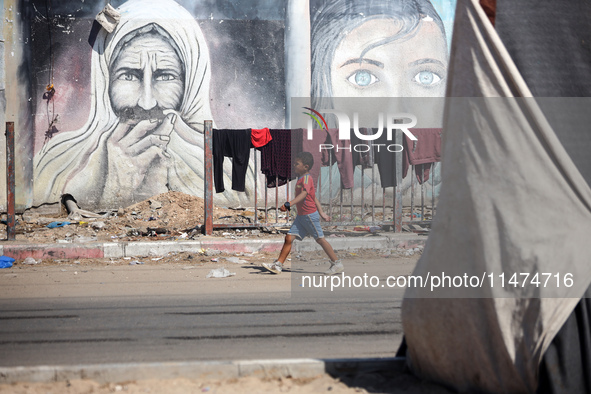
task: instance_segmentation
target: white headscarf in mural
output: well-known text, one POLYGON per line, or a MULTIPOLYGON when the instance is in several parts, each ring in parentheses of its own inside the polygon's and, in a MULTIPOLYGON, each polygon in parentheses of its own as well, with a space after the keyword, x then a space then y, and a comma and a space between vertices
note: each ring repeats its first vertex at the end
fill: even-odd
MULTIPOLYGON (((190 13, 172 0, 131 0, 120 6, 121 21, 111 35, 101 28, 94 44, 92 56, 91 97, 91 108, 87 124, 77 131, 64 133, 53 138, 45 149, 37 155, 35 162, 35 204, 58 201, 63 193, 73 194, 80 206, 91 209, 126 205, 169 190, 181 191, 193 195, 203 196, 204 151, 203 130, 205 120, 212 119, 209 103, 209 88, 210 76, 209 53, 201 29, 190 13), (116 133, 122 121, 114 110, 109 92, 109 80, 110 70, 125 43, 147 32, 154 32, 167 40, 177 53, 184 69, 184 88, 180 104, 173 112, 176 116, 170 115, 162 121, 172 123, 169 139, 154 136, 155 147, 150 145, 148 149, 161 149, 154 161, 140 165, 156 168, 163 182, 151 183, 148 188, 145 183, 156 177, 149 175, 143 180, 138 180, 138 167, 128 160, 128 156, 120 155, 109 140, 116 133)), ((237 203, 238 195, 228 191, 217 196, 217 202, 237 203)), ((149 129, 143 137, 151 133, 149 129)))

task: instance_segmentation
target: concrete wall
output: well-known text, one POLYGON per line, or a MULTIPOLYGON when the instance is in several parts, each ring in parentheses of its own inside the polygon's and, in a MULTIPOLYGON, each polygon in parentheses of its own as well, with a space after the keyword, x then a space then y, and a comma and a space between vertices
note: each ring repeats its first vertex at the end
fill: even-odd
MULTIPOLYGON (((382 16, 363 15, 361 19, 346 14, 356 12, 355 1, 342 0, 344 12, 336 13, 332 7, 336 1, 314 0, 178 0, 136 0, 111 2, 121 13, 122 21, 110 35, 93 20, 106 4, 104 0, 71 0, 49 3, 44 0, 5 0, 4 5, 0 74, 7 74, 0 87, 0 119, 17 121, 17 210, 58 201, 63 192, 72 194, 83 208, 91 210, 123 207, 170 189, 203 196, 203 120, 212 119, 216 128, 281 128, 290 126, 291 118, 290 97, 305 95, 352 95, 421 95, 425 92, 400 89, 402 79, 414 87, 429 88, 432 96, 441 96, 445 82, 421 83, 399 65, 378 77, 369 68, 371 63, 347 64, 348 74, 337 81, 335 75, 343 69, 333 64, 332 74, 313 72, 344 58, 342 49, 358 48, 379 30, 396 30, 383 20, 392 22, 390 0, 368 2, 384 9, 382 16), (326 14, 330 19, 349 18, 349 28, 340 28, 338 40, 349 38, 333 48, 328 63, 322 64, 313 54, 323 52, 313 35, 326 14), (321 78, 328 78, 329 90, 313 90, 321 78), (56 92, 52 94, 46 88, 52 84, 56 92)), ((416 48, 405 56, 423 56, 419 51, 444 54, 439 69, 424 69, 422 75, 431 72, 444 78, 455 0, 433 1, 447 35, 423 13, 420 32, 431 32, 412 45, 416 48)), ((216 202, 223 205, 250 205, 253 192, 252 171, 248 171, 247 194, 229 191, 215 195, 216 202)), ((385 56, 399 43, 394 40, 369 51, 365 58, 385 56)), ((0 210, 5 206, 5 178, 0 183, 0 210)), ((228 162, 225 168, 226 185, 229 190, 231 168, 228 162)), ((0 167, 4 168, 4 153, 0 167)))

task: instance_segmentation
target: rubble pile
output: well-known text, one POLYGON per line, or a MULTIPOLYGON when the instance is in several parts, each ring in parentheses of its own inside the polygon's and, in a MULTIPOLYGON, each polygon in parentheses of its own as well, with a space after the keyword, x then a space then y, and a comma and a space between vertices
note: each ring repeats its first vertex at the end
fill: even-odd
MULTIPOLYGON (((201 227, 204 223, 204 199, 180 192, 170 191, 153 197, 125 208, 101 213, 89 218, 78 215, 69 215, 64 208, 62 214, 50 217, 43 216, 33 210, 27 211, 21 215, 17 215, 16 240, 39 243, 80 243, 96 241, 101 242, 118 240, 127 241, 157 239, 193 239, 201 235, 201 227)), ((213 207, 213 219, 217 222, 220 218, 229 223, 244 223, 254 219, 254 212, 213 207)), ((6 239, 6 226, 0 226, 0 239, 6 239)))

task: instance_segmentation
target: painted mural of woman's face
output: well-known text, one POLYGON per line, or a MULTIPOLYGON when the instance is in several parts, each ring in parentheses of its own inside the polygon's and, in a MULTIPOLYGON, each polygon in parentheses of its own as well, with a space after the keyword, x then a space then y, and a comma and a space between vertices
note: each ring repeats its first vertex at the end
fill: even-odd
POLYGON ((116 114, 124 118, 133 118, 137 120, 158 118, 163 117, 162 110, 170 109, 179 110, 184 90, 184 74, 182 62, 171 44, 162 35, 155 33, 149 33, 135 37, 125 44, 112 64, 110 71, 110 78, 109 93, 113 109, 116 114))
POLYGON ((363 24, 349 33, 337 47, 331 66, 332 91, 334 97, 443 97, 445 93, 446 78, 448 64, 445 37, 435 22, 423 20, 415 37, 405 40, 395 40, 387 44, 378 46, 370 50, 361 58, 364 49, 373 44, 395 35, 399 28, 392 19, 374 19, 363 24))

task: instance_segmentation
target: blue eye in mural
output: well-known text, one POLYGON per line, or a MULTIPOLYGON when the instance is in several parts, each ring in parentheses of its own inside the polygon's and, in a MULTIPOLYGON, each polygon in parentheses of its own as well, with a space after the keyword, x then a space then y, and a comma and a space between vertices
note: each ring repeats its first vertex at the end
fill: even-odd
POLYGON ((347 80, 351 83, 357 86, 361 87, 365 87, 374 84, 380 80, 373 74, 366 70, 359 70, 348 77, 347 80))
POLYGON ((425 70, 420 72, 414 76, 414 81, 422 85, 424 85, 428 86, 433 85, 441 81, 441 77, 435 73, 430 71, 425 70))

